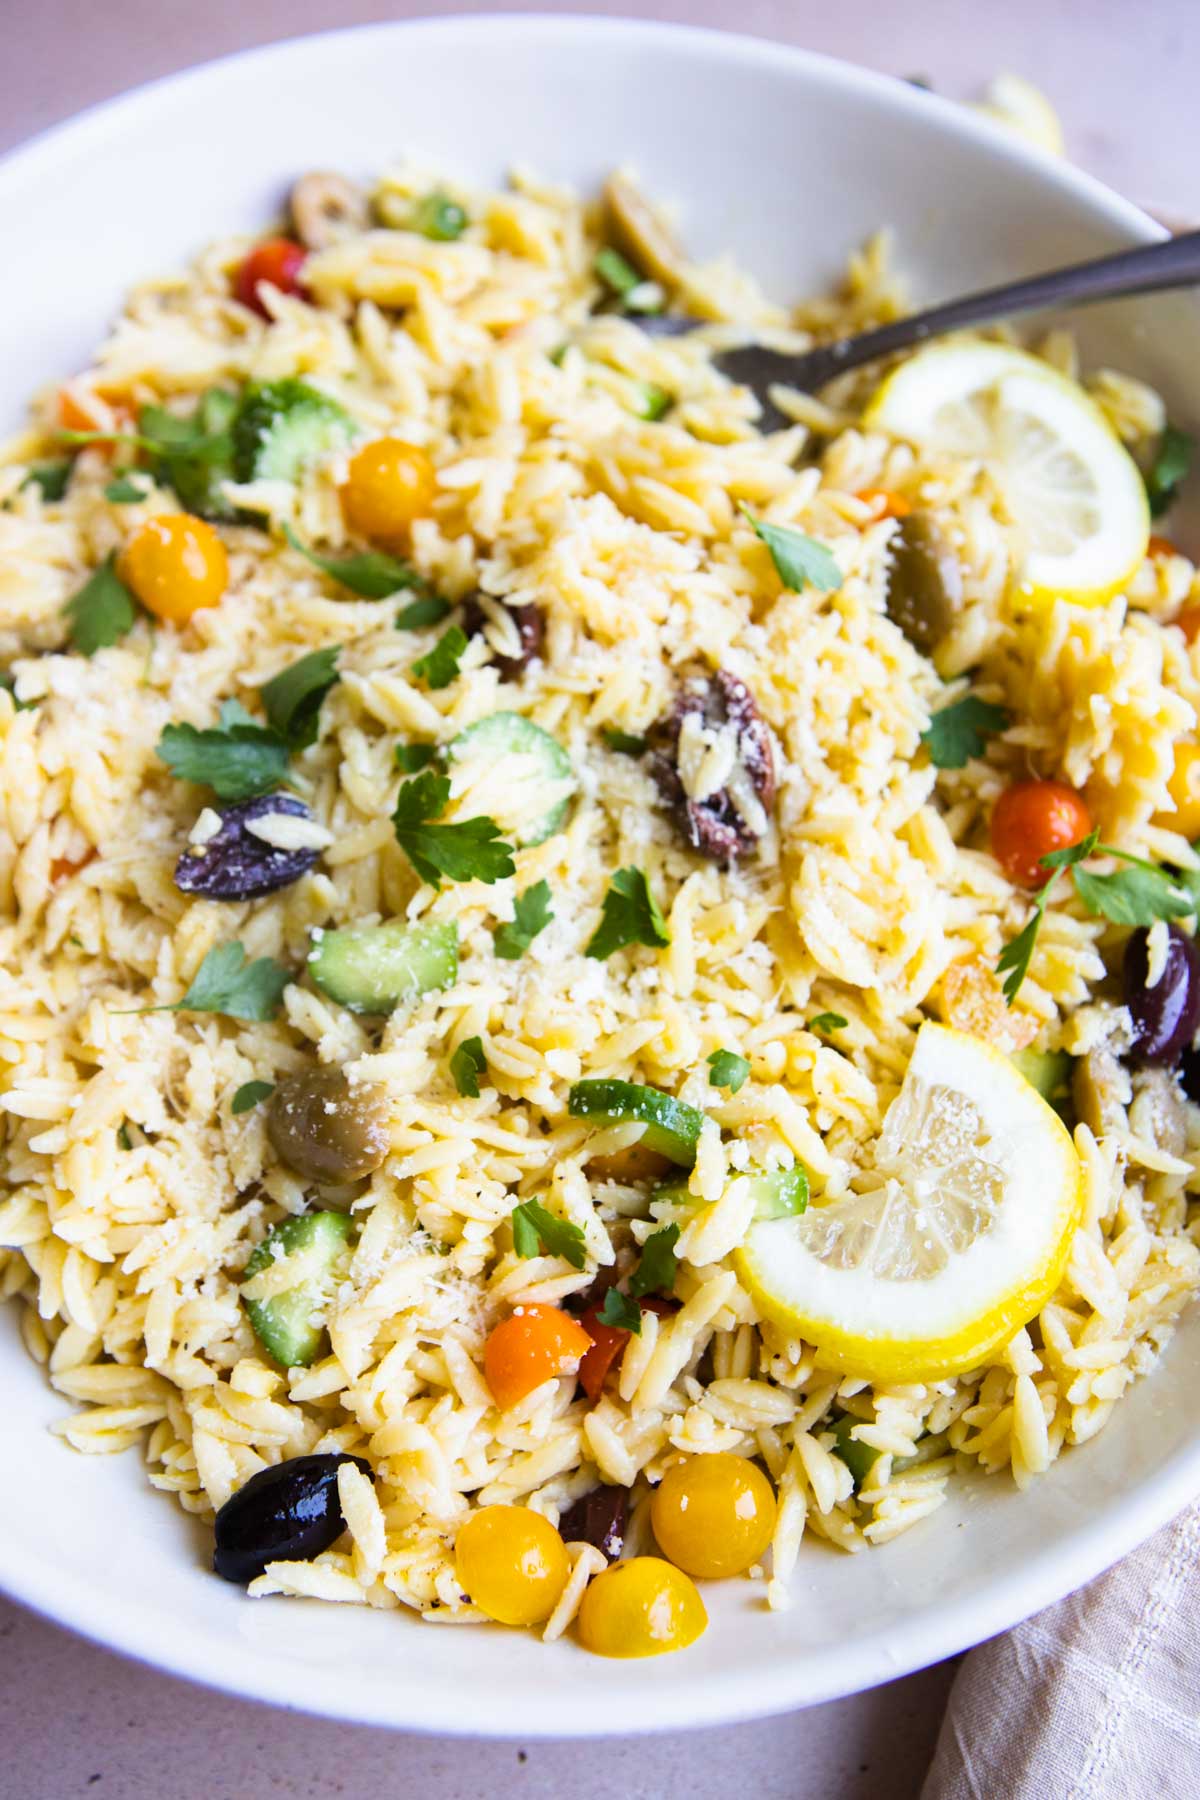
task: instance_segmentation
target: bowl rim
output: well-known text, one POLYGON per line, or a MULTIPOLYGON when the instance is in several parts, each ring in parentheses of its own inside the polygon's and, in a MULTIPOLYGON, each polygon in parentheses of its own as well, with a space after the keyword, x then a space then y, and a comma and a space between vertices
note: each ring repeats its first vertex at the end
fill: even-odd
MULTIPOLYGON (((793 70, 847 93, 938 119, 949 135, 974 142, 1018 175, 1056 188, 1124 243, 1151 242, 1170 234, 1156 221, 1086 172, 1026 145, 995 123, 941 96, 912 88, 898 78, 768 38, 653 20, 513 11, 386 20, 284 38, 219 56, 126 89, 48 127, 0 155, 0 202, 19 195, 23 182, 87 154, 88 145, 120 132, 126 117, 175 93, 201 87, 246 64, 278 65, 349 40, 523 34, 531 45, 571 43, 583 49, 600 38, 621 39, 628 48, 676 49, 718 64, 793 70)), ((622 1720, 621 1734, 729 1724, 832 1700, 914 1672, 1002 1632, 1102 1573, 1176 1515, 1200 1492, 1200 1432, 1162 1465, 1154 1481, 1115 1497, 1066 1538, 1035 1553, 1022 1565, 1019 1581, 997 1578, 910 1620, 822 1649, 818 1667, 800 1676, 792 1658, 756 1675, 753 1685, 731 1679, 733 1671, 699 1675, 655 1695, 653 1711, 622 1720)), ((280 1669, 240 1640, 217 1646, 165 1628, 162 1614, 137 1594, 117 1617, 101 1594, 81 1590, 48 1556, 15 1556, 0 1534, 0 1591, 75 1634, 162 1671, 243 1698, 353 1722, 452 1735, 506 1738, 601 1737, 611 1733, 602 1709, 574 1708, 565 1724, 558 1709, 516 1718, 504 1703, 477 1692, 467 1722, 459 1693, 421 1691, 421 1718, 401 1717, 372 1693, 354 1692, 332 1680, 308 1683, 299 1698, 295 1669, 280 1669)))

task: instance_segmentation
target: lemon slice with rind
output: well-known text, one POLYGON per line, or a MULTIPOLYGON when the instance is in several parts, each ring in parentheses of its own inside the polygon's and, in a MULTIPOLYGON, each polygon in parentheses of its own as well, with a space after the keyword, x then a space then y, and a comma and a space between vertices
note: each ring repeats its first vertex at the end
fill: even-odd
POLYGON ((1070 1135, 1055 1112, 1007 1058, 979 1039, 927 1022, 922 1028, 902 1089, 886 1115, 873 1165, 858 1178, 852 1193, 794 1217, 755 1222, 736 1258, 741 1279, 766 1317, 811 1342, 830 1365, 870 1381, 930 1381, 974 1367, 1037 1313, 1061 1280, 1083 1199, 1080 1165, 1070 1135))
POLYGON ((884 382, 864 412, 865 425, 909 440, 927 454, 977 460, 986 465, 1017 538, 1016 597, 1031 604, 1061 598, 1098 605, 1123 589, 1146 555, 1150 525, 1148 502, 1139 470, 1084 389, 1035 357, 1009 346, 966 340, 927 348, 899 366, 884 382))

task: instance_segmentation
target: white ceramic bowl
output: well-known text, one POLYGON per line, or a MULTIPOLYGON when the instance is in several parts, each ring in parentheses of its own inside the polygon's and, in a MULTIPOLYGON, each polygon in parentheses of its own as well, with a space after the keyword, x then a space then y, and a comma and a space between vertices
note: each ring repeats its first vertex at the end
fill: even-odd
MULTIPOLYGON (((652 190, 680 202, 688 243, 701 255, 731 247, 779 296, 800 296, 836 277, 849 250, 890 221, 919 296, 933 299, 1161 234, 1145 217, 1070 168, 1038 157, 952 106, 892 81, 761 42, 619 21, 492 17, 367 28, 268 48, 156 84, 55 131, 0 165, 0 239, 8 250, 0 303, 0 430, 17 422, 29 388, 82 366, 129 282, 173 265, 228 228, 259 229, 298 170, 327 166, 365 175, 406 149, 472 177, 499 178, 515 159, 591 189, 615 161, 634 161, 652 190)), ((902 1674, 992 1635, 1106 1568, 1200 1491, 1200 1392, 1194 1378, 1200 1319, 1189 1321, 1154 1379, 1138 1385, 1099 1440, 1066 1456, 1023 1497, 1005 1480, 966 1482, 942 1511, 888 1549, 851 1559, 812 1545, 801 1554, 791 1612, 768 1615, 754 1583, 709 1584, 710 1631, 691 1651, 645 1663, 607 1662, 500 1628, 432 1629, 405 1615, 289 1601, 252 1602, 208 1573, 209 1534, 144 1484, 137 1457, 84 1460, 45 1431, 65 1409, 21 1350, 12 1308, 0 1317, 3 1471, 0 1487, 0 1582, 14 1595, 95 1639, 176 1672, 243 1694, 347 1718, 444 1732, 531 1736, 707 1725, 828 1699, 902 1674)), ((1190 299, 1163 297, 1093 312, 1084 331, 1087 352, 1157 381, 1184 424, 1200 410, 1200 320, 1190 299)))

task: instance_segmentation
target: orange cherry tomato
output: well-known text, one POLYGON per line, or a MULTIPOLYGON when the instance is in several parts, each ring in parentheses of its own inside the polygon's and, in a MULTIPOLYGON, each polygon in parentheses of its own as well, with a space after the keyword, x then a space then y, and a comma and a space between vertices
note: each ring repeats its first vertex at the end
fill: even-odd
POLYGON ((1155 558, 1175 556, 1179 553, 1174 543, 1166 537, 1153 533, 1148 540, 1147 551, 1148 556, 1155 558))
POLYGON ((876 519, 903 519, 912 512, 912 504, 906 497, 894 491, 880 488, 866 488, 858 491, 856 497, 873 507, 876 519))
POLYGON ((75 859, 62 857, 52 859, 49 866, 49 878, 52 885, 56 885, 61 881, 79 872, 96 858, 97 852, 94 848, 89 848, 82 858, 75 859))
POLYGON ((189 514, 163 514, 146 520, 128 541, 120 559, 120 573, 140 604, 165 622, 185 623, 196 611, 218 604, 228 583, 228 564, 224 545, 214 529, 204 521, 189 514))
POLYGON ((306 298, 306 291, 300 277, 307 253, 303 246, 291 239, 280 237, 265 240, 252 249, 237 269, 233 283, 234 295, 242 304, 266 318, 271 317, 259 293, 259 284, 265 282, 287 295, 306 298))
POLYGON ((543 1382, 576 1370, 593 1342, 581 1324, 560 1308, 543 1304, 521 1305, 489 1333, 484 1352, 485 1376, 497 1405, 504 1411, 516 1405, 543 1382))
POLYGON ((1200 604, 1192 604, 1181 609, 1174 622, 1180 629, 1189 645, 1195 642, 1200 635, 1200 604))
POLYGON ((1078 843, 1092 831, 1092 820, 1084 799, 1065 783, 1049 780, 1027 780, 1013 785, 1002 794, 994 807, 991 824, 992 851, 1009 880, 1018 885, 1033 887, 1042 885, 1051 872, 1040 865, 1042 856, 1078 843))
POLYGON ((1200 836, 1200 744, 1192 740, 1184 740, 1176 743, 1174 768, 1168 784, 1168 790, 1175 805, 1175 811, 1156 815, 1154 823, 1178 832, 1190 840, 1200 836))
POLYGON ((407 544, 413 522, 430 511, 436 494, 436 476, 430 457, 418 446, 393 437, 383 437, 364 444, 352 458, 341 496, 345 519, 353 532, 389 548, 400 548, 407 544))

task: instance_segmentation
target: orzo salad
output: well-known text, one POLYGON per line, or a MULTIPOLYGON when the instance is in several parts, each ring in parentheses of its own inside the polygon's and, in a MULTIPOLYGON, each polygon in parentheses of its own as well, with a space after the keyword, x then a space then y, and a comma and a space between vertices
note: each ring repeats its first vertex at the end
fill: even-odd
POLYGON ((726 260, 700 267, 626 173, 591 204, 524 174, 501 193, 463 191, 404 168, 367 192, 333 173, 301 177, 277 235, 223 243, 135 292, 89 368, 35 399, 28 426, 0 448, 0 1119, 0 1289, 20 1306, 26 1345, 74 1408, 54 1429, 86 1454, 141 1447, 150 1482, 213 1524, 215 1573, 259 1596, 289 1594, 539 1630, 621 1658, 683 1648, 706 1629, 705 1584, 747 1578, 781 1608, 799 1557, 879 1546, 934 1514, 967 1471, 1005 1472, 1020 1489, 1100 1429, 1134 1377, 1150 1370, 1200 1279, 1200 961, 1193 937, 1200 900, 1200 582, 1164 525, 1190 451, 1155 392, 1111 370, 1080 371, 1070 338, 956 337, 823 390, 758 397, 721 373, 720 351, 755 338, 800 348, 902 311, 881 241, 858 255, 839 293, 785 312, 726 260))

